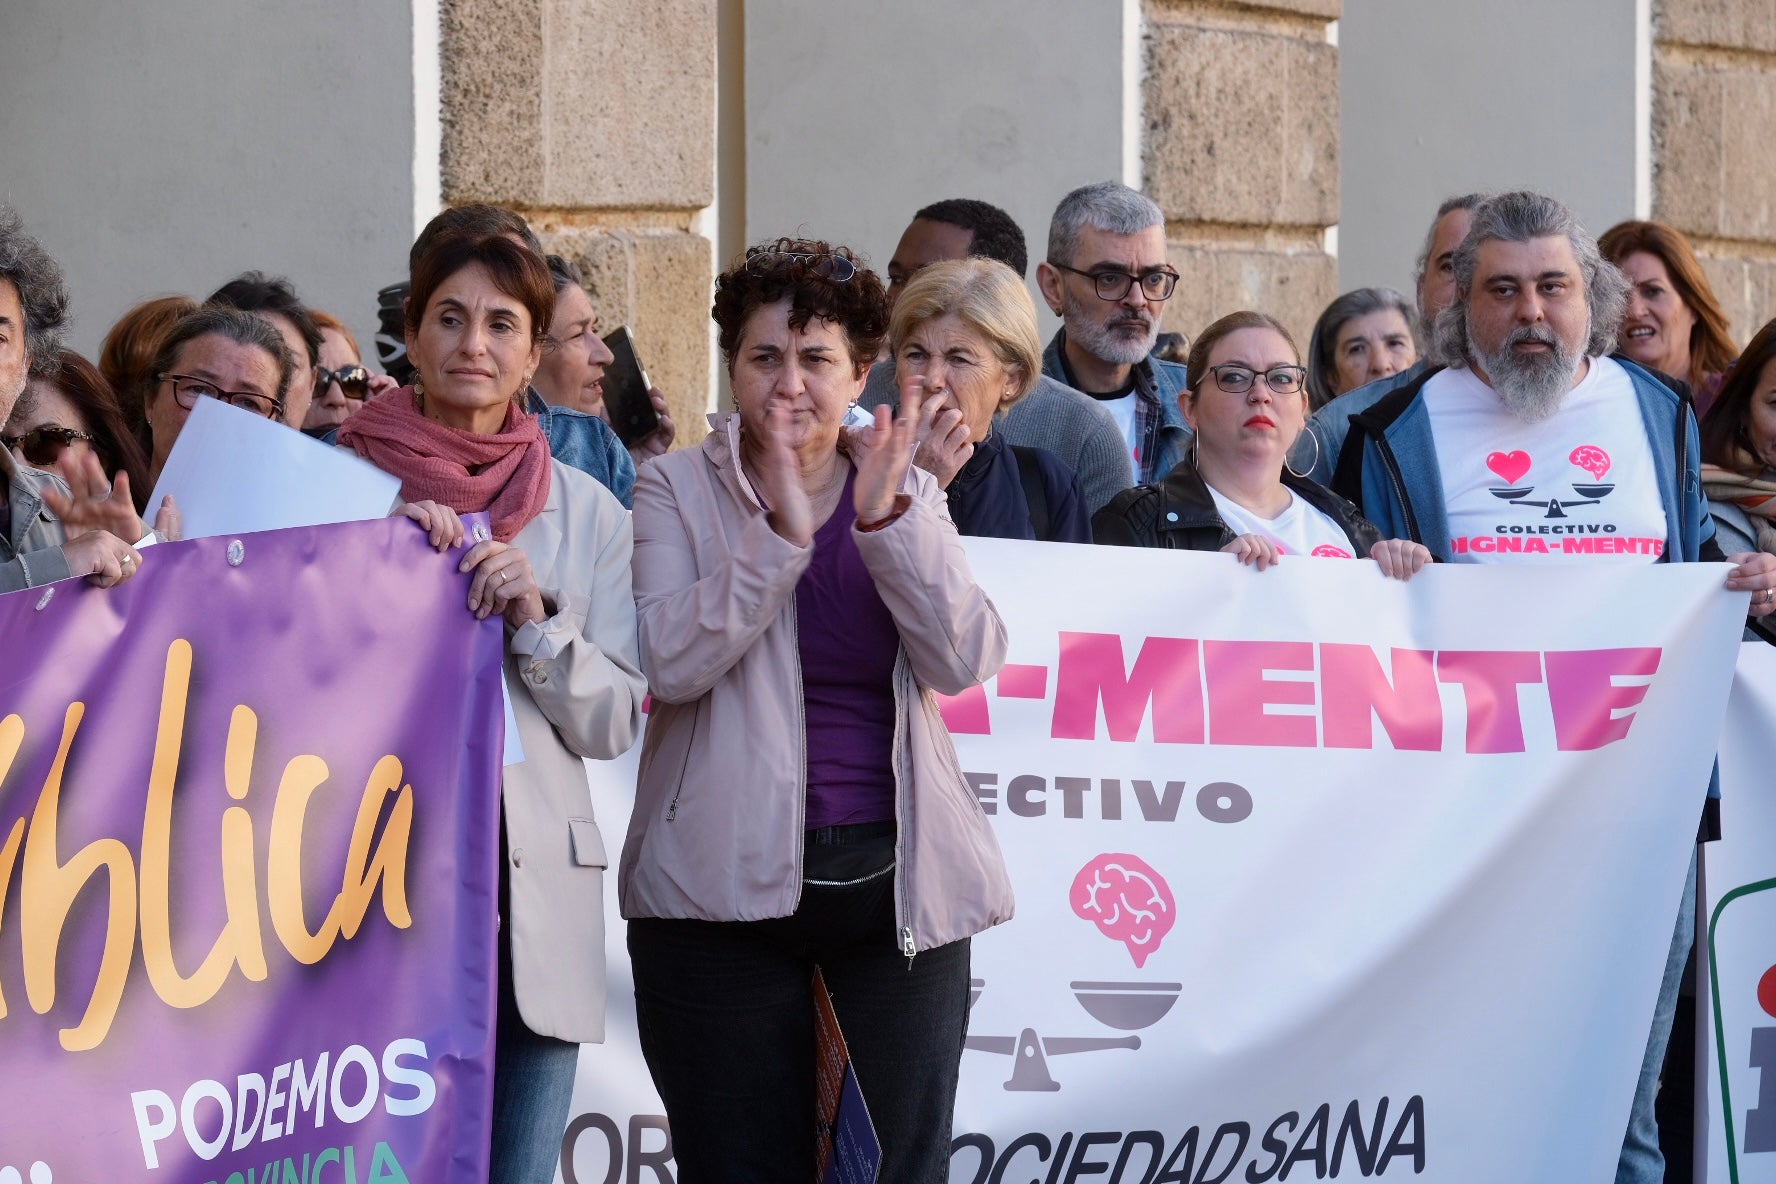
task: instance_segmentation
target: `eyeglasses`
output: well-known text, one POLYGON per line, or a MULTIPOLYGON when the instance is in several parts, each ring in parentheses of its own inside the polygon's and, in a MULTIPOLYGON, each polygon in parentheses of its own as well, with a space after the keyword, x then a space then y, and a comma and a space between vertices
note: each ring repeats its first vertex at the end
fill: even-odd
POLYGON ((323 395, 330 383, 337 382, 346 399, 360 401, 366 398, 368 393, 369 372, 361 363, 330 371, 323 367, 316 367, 314 391, 318 395, 323 395))
POLYGON ((1109 268, 1085 271, 1051 261, 1050 265, 1059 270, 1091 279, 1097 296, 1104 301, 1121 301, 1136 283, 1140 285, 1143 296, 1148 300, 1158 302, 1165 301, 1172 295, 1179 277, 1177 272, 1168 267, 1152 269, 1138 275, 1128 272, 1109 268))
POLYGON ((840 283, 847 283, 857 275, 859 269, 851 259, 831 252, 819 253, 795 252, 766 247, 749 249, 745 261, 747 271, 762 272, 778 260, 787 260, 805 267, 814 275, 840 283))
POLYGON ((285 409, 283 401, 270 396, 244 391, 225 391, 205 380, 174 373, 165 373, 158 376, 158 381, 172 381, 175 400, 179 406, 188 411, 194 408, 199 398, 214 398, 240 409, 271 419, 281 419, 285 409))
POLYGON ((1281 365, 1262 372, 1241 365, 1230 363, 1209 367, 1219 389, 1226 393, 1240 394, 1248 392, 1261 376, 1272 392, 1287 394, 1299 392, 1305 384, 1306 369, 1298 365, 1281 365))
POLYGON ((28 464, 39 467, 54 466, 64 451, 76 441, 86 441, 90 445, 94 438, 91 434, 54 424, 44 424, 18 436, 0 437, 0 444, 9 449, 18 449, 28 464))

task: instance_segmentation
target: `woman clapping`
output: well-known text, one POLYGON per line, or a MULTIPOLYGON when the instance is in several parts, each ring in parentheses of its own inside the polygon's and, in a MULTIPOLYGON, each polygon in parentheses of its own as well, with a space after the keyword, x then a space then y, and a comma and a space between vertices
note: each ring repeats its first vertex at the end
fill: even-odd
POLYGON ((933 694, 955 694, 993 675, 1005 660, 1005 628, 974 578, 932 476, 910 466, 918 409, 880 410, 856 461, 839 447, 841 425, 886 334, 882 284, 845 250, 814 241, 780 240, 718 278, 714 313, 739 412, 716 417, 703 444, 644 465, 636 487, 635 585, 643 659, 654 702, 619 882, 634 968, 642 1049, 668 1112, 682 1182, 772 1182, 809 1177, 815 1167, 813 969, 823 971, 884 1151, 882 1184, 944 1179, 968 998, 969 936, 1011 916, 1011 890, 989 825, 960 771, 933 694))

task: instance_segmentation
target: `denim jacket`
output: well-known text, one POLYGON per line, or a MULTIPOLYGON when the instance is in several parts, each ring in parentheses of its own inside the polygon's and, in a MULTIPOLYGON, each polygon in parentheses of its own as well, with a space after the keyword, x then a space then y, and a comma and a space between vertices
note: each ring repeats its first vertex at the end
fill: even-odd
POLYGON ((592 477, 609 490, 626 509, 632 509, 635 470, 632 458, 612 429, 600 418, 577 410, 547 404, 533 387, 527 393, 526 410, 536 415, 555 459, 592 477))
MULTIPOLYGON (((1184 459, 1191 435, 1180 406, 1180 400, 1187 387, 1187 371, 1183 365, 1149 356, 1134 365, 1135 391, 1140 404, 1141 446, 1137 484, 1151 484, 1159 481, 1184 459)), ((1080 389, 1065 358, 1065 328, 1056 332, 1043 356, 1043 374, 1076 389, 1080 389)))

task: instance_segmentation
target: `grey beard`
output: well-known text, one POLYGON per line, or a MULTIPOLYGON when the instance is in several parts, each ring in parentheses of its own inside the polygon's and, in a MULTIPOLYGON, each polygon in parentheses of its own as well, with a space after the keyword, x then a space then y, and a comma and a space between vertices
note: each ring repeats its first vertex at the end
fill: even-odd
POLYGON ((1158 331, 1157 320, 1143 313, 1126 319, 1132 320, 1138 318, 1145 323, 1145 333, 1138 339, 1111 332, 1104 324, 1091 318, 1084 307, 1074 301, 1069 291, 1065 297, 1063 313, 1068 337, 1077 343, 1088 353, 1107 363, 1119 365, 1134 365, 1146 358, 1156 342, 1158 331))
POLYGON ((1580 356, 1566 349, 1552 332, 1527 326, 1508 333, 1497 354, 1474 349, 1492 387, 1510 412, 1524 423, 1534 424, 1544 422, 1556 412, 1572 384, 1580 356), (1551 348, 1547 354, 1518 355, 1513 352, 1513 345, 1530 341, 1542 342, 1551 348))

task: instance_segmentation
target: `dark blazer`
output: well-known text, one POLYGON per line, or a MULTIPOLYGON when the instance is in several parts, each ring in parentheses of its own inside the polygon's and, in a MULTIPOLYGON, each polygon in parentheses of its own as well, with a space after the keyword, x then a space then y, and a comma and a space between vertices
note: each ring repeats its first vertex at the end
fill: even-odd
POLYGON ((1038 536, 1017 455, 997 427, 975 447, 972 457, 947 487, 948 509, 959 533, 964 536, 1086 543, 1092 542, 1091 520, 1077 477, 1054 453, 1038 448, 1022 449, 1034 466, 1047 506, 1047 531, 1038 536))
MULTIPOLYGON (((1207 486, 1188 457, 1158 483, 1125 490, 1095 515, 1092 522, 1095 541, 1100 544, 1205 551, 1218 551, 1237 536, 1221 518, 1207 486)), ((1294 476, 1284 469, 1281 482, 1296 495, 1336 521, 1350 539, 1353 555, 1365 559, 1383 536, 1377 528, 1363 517, 1355 505, 1315 482, 1294 476)))

